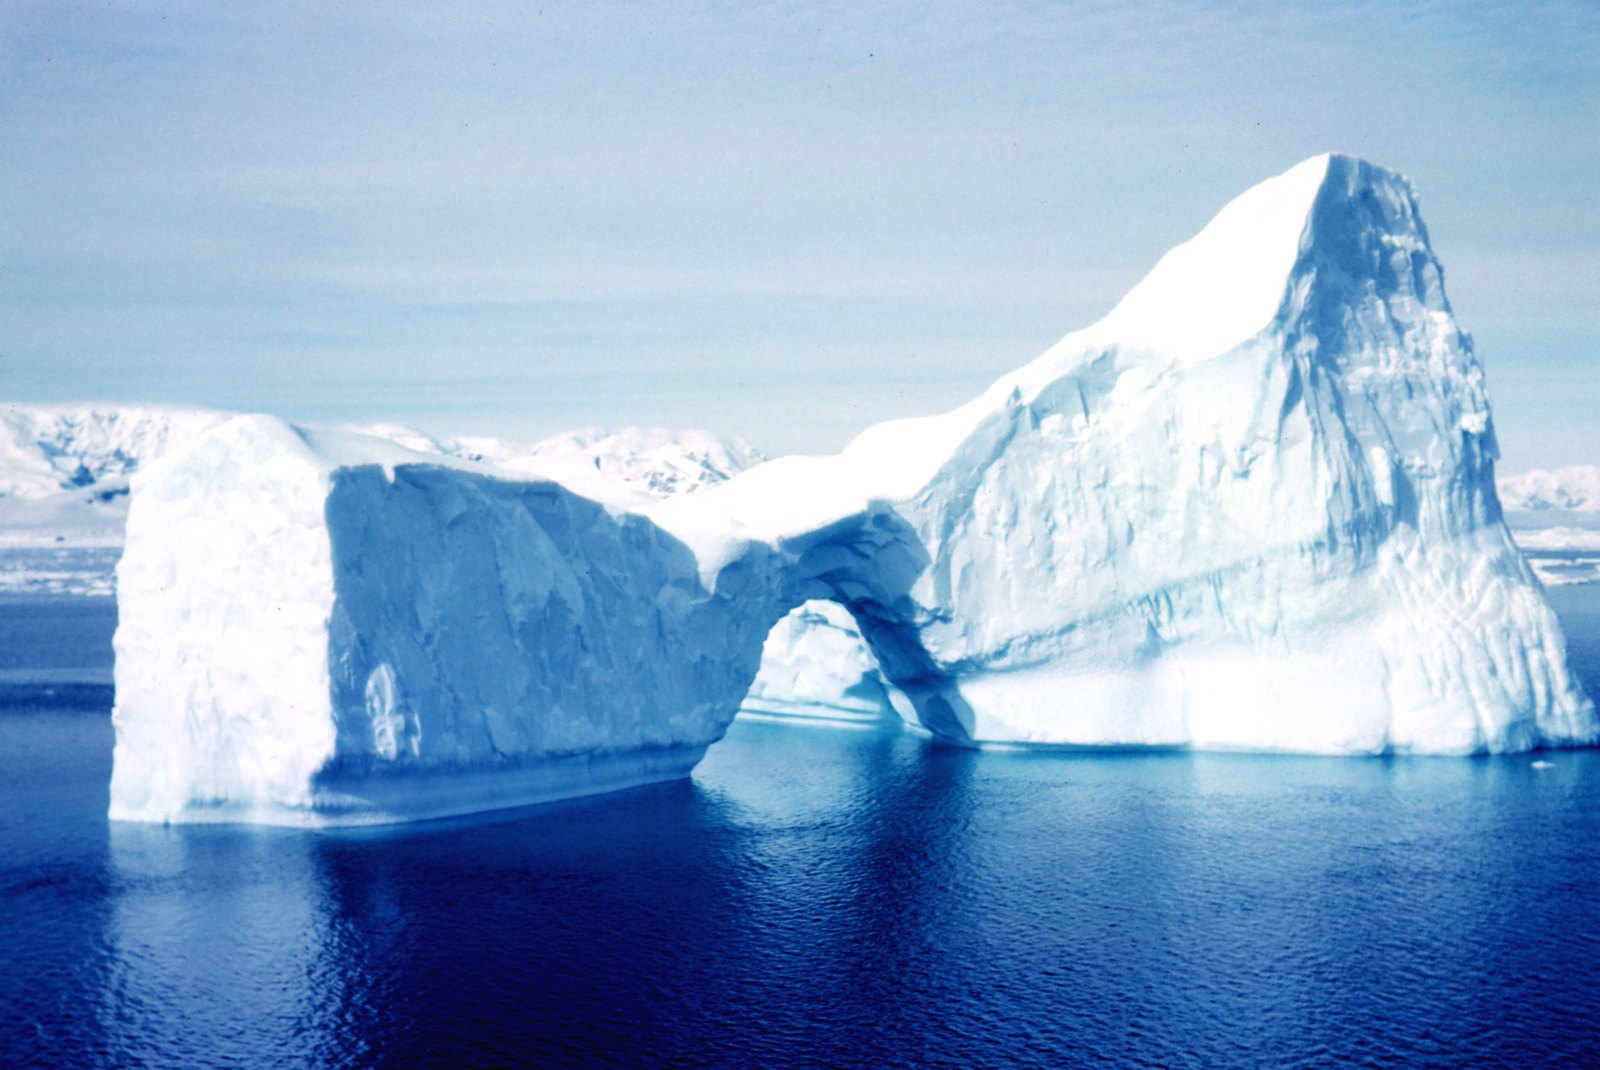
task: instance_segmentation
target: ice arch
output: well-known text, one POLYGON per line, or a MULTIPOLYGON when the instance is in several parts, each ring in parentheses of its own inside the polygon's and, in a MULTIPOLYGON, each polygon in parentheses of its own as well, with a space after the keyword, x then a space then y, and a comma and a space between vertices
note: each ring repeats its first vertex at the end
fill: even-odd
POLYGON ((590 499, 554 483, 423 457, 378 439, 300 430, 268 416, 236 419, 139 476, 120 573, 112 816, 147 820, 342 823, 418 818, 513 805, 685 775, 726 729, 755 675, 763 641, 776 620, 807 598, 828 595, 873 618, 877 634, 914 649, 896 614, 925 559, 906 525, 891 511, 872 509, 778 546, 731 538, 713 575, 687 544, 647 517, 590 499))
POLYGON ((852 727, 885 727, 918 721, 910 701, 885 675, 862 635, 859 624, 845 607, 829 599, 807 600, 778 621, 765 640, 758 672, 738 711, 741 718, 852 727))
POLYGON ((750 683, 771 624, 809 598, 844 604, 927 728, 951 742, 1089 746, 1159 745, 1347 754, 1491 752, 1595 742, 1600 722, 1568 672, 1561 630, 1503 525, 1492 479, 1496 445, 1480 364, 1453 317, 1409 181, 1357 160, 1322 155, 1244 194, 1166 258, 1112 311, 953 413, 872 427, 836 458, 780 458, 694 496, 633 506, 364 439, 308 435, 264 416, 236 420, 137 476, 120 579, 113 816, 151 820, 376 821, 485 809, 685 774, 725 729, 750 683))
POLYGON ((915 720, 937 737, 962 745, 976 742, 974 714, 955 683, 964 666, 943 664, 924 642, 937 613, 918 600, 918 587, 933 561, 925 538, 894 506, 875 501, 854 514, 802 534, 776 540, 777 605, 783 615, 802 604, 819 602, 841 606, 854 622, 882 674, 907 705, 897 711, 908 720, 915 720))

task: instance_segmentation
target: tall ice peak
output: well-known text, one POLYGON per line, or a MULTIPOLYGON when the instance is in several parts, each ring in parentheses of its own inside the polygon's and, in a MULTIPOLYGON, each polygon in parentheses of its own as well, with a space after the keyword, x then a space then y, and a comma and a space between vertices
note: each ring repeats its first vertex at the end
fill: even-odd
POLYGON ((981 396, 955 410, 935 416, 891 421, 868 428, 848 446, 849 471, 827 473, 826 482, 846 485, 850 494, 908 494, 925 485, 985 420, 1018 398, 1039 412, 1081 410, 1086 417, 1126 371, 1135 371, 1124 387, 1134 390, 1164 368, 1193 365, 1225 355, 1268 333, 1325 335, 1330 351, 1353 341, 1336 337, 1350 321, 1417 324, 1425 330, 1439 330, 1422 312, 1447 312, 1439 269, 1420 219, 1411 182, 1400 174, 1346 155, 1325 152, 1260 183, 1231 201, 1195 236, 1171 249, 1103 319, 1069 334, 1036 359, 996 380, 981 396), (870 470, 879 481, 869 488, 856 486, 855 474, 870 470), (880 481, 890 467, 897 473, 890 483, 880 481))
POLYGON ((1412 184, 1403 175, 1346 155, 1325 152, 1255 186, 1228 203, 1197 235, 1172 249, 1102 320, 1063 339, 1037 363, 1054 366, 1109 347, 1154 353, 1181 364, 1202 360, 1230 351, 1267 328, 1282 311, 1298 269, 1335 247, 1346 249, 1357 232, 1379 231, 1420 249, 1432 260, 1416 209, 1412 184))

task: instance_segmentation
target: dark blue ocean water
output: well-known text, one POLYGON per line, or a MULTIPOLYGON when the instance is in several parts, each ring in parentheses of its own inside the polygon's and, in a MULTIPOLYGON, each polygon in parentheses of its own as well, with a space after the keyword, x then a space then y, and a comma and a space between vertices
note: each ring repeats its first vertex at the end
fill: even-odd
MULTIPOLYGON (((512 1066, 1600 1066, 1600 752, 1489 759, 1339 760, 1172 754, 1101 756, 971 754, 892 734, 738 723, 690 781, 502 817, 355 834, 109 825, 105 819, 112 736, 103 701, 10 691, 0 735, 0 1065, 66 1067, 512 1066)), ((9 659, 91 664, 110 627, 109 605, 40 600, 20 617, 0 608, 0 647, 9 659)), ((1584 673, 1600 685, 1600 587, 1557 592, 1584 673)))

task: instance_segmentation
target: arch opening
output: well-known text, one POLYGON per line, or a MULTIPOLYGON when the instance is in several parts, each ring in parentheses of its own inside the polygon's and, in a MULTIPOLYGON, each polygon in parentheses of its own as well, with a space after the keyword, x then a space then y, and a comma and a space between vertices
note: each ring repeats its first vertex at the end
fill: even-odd
POLYGON ((771 628, 763 648, 760 667, 741 707, 741 716, 813 723, 874 727, 905 726, 957 743, 971 742, 972 721, 949 678, 923 644, 921 629, 928 624, 927 611, 913 593, 933 560, 917 530, 887 503, 875 502, 865 510, 781 547, 789 560, 785 570, 783 605, 791 607, 771 628))
POLYGON ((919 723, 915 710, 903 692, 890 681, 852 613, 840 602, 821 598, 804 601, 773 625, 763 648, 760 668, 740 708, 741 718, 847 727, 886 728, 919 723))

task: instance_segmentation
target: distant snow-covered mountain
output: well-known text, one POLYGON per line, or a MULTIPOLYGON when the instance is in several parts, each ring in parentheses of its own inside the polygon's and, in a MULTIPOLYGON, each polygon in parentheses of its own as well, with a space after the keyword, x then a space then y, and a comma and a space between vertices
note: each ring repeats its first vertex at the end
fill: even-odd
MULTIPOLYGON (((485 452, 485 459, 506 467, 538 472, 548 467, 577 465, 659 498, 690 493, 718 484, 768 459, 741 439, 722 437, 709 432, 627 428, 616 431, 590 429, 557 435, 535 444, 526 454, 499 460, 485 452)), ((463 440, 471 447, 486 440, 463 440)))
POLYGON ((36 500, 98 487, 107 494, 126 489, 126 478, 141 465, 187 443, 228 418, 231 414, 219 411, 157 406, 40 406, 0 405, 0 497, 36 500))
POLYGON ((1538 577, 1548 587, 1600 582, 1600 466, 1584 465, 1548 470, 1535 470, 1498 479, 1498 492, 1515 540, 1538 577))
POLYGON ((343 429, 385 438, 414 451, 455 457, 560 481, 581 491, 598 483, 620 485, 643 496, 658 498, 691 493, 722 482, 768 458, 744 441, 704 431, 649 428, 591 429, 562 433, 530 444, 485 436, 441 437, 396 423, 344 424, 343 429))
POLYGON ((1520 474, 1501 477, 1497 482, 1502 505, 1508 510, 1539 511, 1561 510, 1584 513, 1600 513, 1600 466, 1573 466, 1550 470, 1534 470, 1520 474))
MULTIPOLYGON (((142 466, 181 447, 236 414, 224 411, 160 406, 73 405, 69 406, 0 405, 0 499, 41 500, 109 499, 126 491, 128 478, 142 466)), ((398 423, 340 425, 342 429, 384 438, 414 451, 463 458, 522 473, 604 479, 656 498, 695 491, 719 483, 767 458, 747 443, 706 432, 640 428, 575 431, 528 443, 483 436, 453 438, 438 436, 398 423)))

